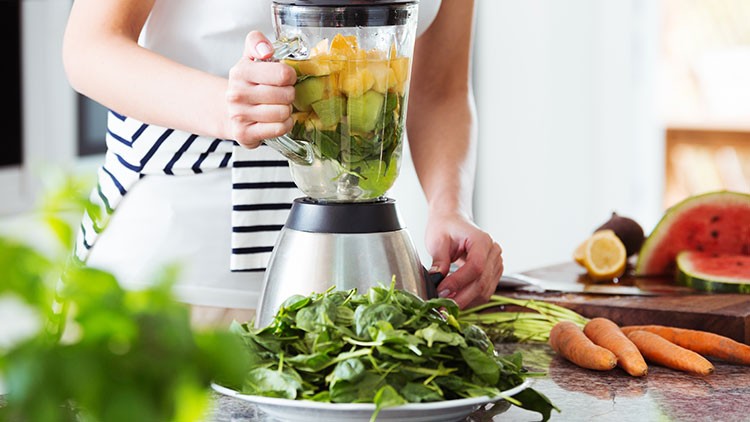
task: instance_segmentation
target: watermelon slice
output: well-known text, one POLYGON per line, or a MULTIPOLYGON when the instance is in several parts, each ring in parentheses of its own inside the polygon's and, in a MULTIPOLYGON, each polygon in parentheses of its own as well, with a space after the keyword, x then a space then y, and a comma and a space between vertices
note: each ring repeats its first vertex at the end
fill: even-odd
POLYGON ((750 293, 750 255, 732 255, 728 254, 716 255, 711 253, 691 251, 683 251, 677 255, 676 261, 678 270, 676 279, 679 284, 705 291, 725 293, 750 293))
POLYGON ((721 254, 750 255, 750 194, 728 191, 718 191, 690 197, 670 208, 645 241, 639 252, 635 271, 637 275, 673 275, 675 271, 675 261, 678 253, 684 251, 695 251, 721 254))

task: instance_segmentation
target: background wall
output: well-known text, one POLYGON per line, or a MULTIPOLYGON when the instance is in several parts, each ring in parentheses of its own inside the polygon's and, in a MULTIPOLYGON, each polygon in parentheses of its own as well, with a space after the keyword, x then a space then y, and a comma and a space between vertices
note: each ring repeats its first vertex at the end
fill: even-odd
MULTIPOLYGON (((659 2, 650 0, 477 0, 474 64, 474 84, 478 109, 480 145, 475 200, 475 220, 503 245, 507 272, 568 260, 575 246, 614 210, 637 219, 648 230, 661 216, 663 140, 655 115, 652 95, 658 45, 659 2)), ((59 56, 61 37, 70 2, 53 0, 25 0, 23 29, 29 47, 23 58, 24 84, 33 92, 25 106, 26 155, 35 158, 25 165, 23 171, 7 175, 0 173, 0 196, 7 202, 10 197, 20 198, 17 206, 5 202, 0 208, 5 212, 31 204, 44 167, 66 165, 75 159, 75 122, 61 112, 75 107, 75 98, 64 77, 59 56)), ((432 262, 423 245, 426 205, 408 157, 391 196, 398 200, 400 210, 426 265, 432 262)))
MULTIPOLYGON (((503 245, 506 273, 570 260, 575 247, 614 211, 635 219, 649 231, 661 216, 663 137, 655 115, 653 88, 658 48, 658 2, 643 0, 567 0, 563 2, 552 0, 478 0, 474 58, 474 85, 479 118, 479 156, 475 197, 475 220, 503 245)), ((423 246, 425 205, 412 168, 407 163, 393 193, 426 265, 432 262, 423 246)))

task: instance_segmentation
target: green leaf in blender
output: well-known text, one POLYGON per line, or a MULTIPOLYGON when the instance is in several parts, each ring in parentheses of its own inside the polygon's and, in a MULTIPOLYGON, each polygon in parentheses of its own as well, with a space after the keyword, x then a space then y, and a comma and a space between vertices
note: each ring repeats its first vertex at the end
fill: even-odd
POLYGON ((363 190, 375 192, 386 192, 393 184, 397 176, 397 167, 393 161, 390 166, 384 161, 376 159, 372 160, 364 161, 359 173, 361 177, 359 181, 359 185, 363 190))
POLYGON ((308 138, 313 144, 315 148, 321 157, 331 159, 337 161, 340 150, 339 142, 340 136, 336 131, 319 130, 314 127, 308 138))

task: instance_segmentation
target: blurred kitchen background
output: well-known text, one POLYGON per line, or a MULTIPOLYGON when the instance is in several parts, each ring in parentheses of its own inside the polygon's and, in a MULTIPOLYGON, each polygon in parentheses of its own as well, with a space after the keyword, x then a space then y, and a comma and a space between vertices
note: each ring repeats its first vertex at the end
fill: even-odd
MULTIPOLYGON (((668 206, 690 195, 715 189, 749 190, 750 176, 750 24, 750 1, 740 0, 478 0, 473 73, 479 120, 479 148, 474 208, 476 221, 502 243, 507 271, 523 270, 570 260, 575 247, 614 211, 638 220, 649 233, 668 206)), ((41 192, 65 170, 93 176, 104 147, 104 109, 74 93, 66 82, 61 63, 61 39, 71 1, 67 0, 0 0, 1 46, 7 64, 3 67, 2 124, 5 133, 0 161, 0 232, 21 233, 35 227, 27 212, 33 210, 41 192)), ((410 160, 406 161, 391 196, 395 198, 425 262, 431 261, 423 245, 425 205, 410 160)))

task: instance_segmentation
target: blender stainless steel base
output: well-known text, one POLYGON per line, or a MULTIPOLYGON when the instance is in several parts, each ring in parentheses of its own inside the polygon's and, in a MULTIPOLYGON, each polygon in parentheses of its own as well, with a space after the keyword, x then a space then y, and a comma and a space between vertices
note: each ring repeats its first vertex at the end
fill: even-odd
POLYGON ((395 275, 396 288, 407 290, 425 299, 436 296, 434 277, 427 274, 421 262, 407 230, 401 225, 394 202, 390 199, 372 203, 318 203, 305 198, 295 200, 286 225, 281 231, 265 274, 263 289, 255 323, 255 327, 264 327, 269 324, 280 307, 287 298, 295 294, 304 295, 324 292, 332 287, 337 290, 347 290, 355 288, 361 293, 378 284, 389 286, 395 275))

